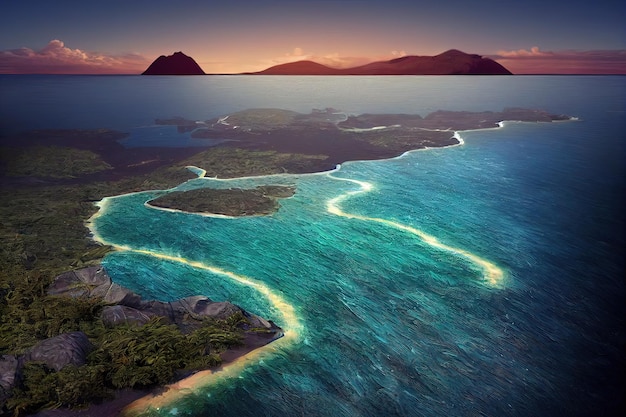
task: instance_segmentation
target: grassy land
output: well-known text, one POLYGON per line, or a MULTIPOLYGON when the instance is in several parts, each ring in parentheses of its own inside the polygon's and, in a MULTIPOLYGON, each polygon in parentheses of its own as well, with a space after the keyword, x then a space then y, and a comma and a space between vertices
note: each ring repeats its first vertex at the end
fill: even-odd
POLYGON ((227 147, 223 148, 215 148, 199 153, 183 162, 187 165, 193 165, 206 169, 206 177, 231 178, 246 176, 256 176, 278 174, 288 172, 296 173, 301 172, 312 172, 319 162, 326 159, 327 155, 311 155, 288 153, 282 153, 274 151, 256 151, 227 147))
POLYGON ((113 168, 101 159, 97 153, 91 151, 59 146, 34 146, 26 148, 11 149, 7 148, 3 149, 2 154, 9 175, 16 176, 42 176, 50 178, 75 178, 81 175, 89 174, 113 168))
POLYGON ((192 213, 202 213, 226 215, 235 217, 242 216, 270 215, 278 210, 280 206, 278 199, 292 196, 295 190, 293 187, 258 187, 251 189, 217 189, 205 188, 186 191, 176 191, 168 193, 149 201, 148 204, 153 206, 179 210, 192 213))

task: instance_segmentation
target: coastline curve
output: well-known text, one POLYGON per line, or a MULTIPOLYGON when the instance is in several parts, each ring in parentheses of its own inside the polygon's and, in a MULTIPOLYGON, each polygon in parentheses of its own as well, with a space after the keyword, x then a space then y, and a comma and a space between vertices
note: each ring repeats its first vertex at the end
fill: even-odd
MULTIPOLYGON (((216 370, 202 371, 168 386, 166 390, 157 395, 152 394, 135 401, 124 408, 122 416, 136 416, 151 409, 157 409, 166 406, 183 397, 198 391, 211 384, 238 376, 249 366, 271 357, 274 353, 300 342, 304 331, 304 327, 297 315, 294 307, 262 282, 200 262, 177 256, 107 242, 98 232, 92 221, 106 213, 106 208, 110 199, 133 193, 129 193, 116 196, 106 197, 96 204, 101 209, 86 222, 94 240, 120 251, 127 251, 152 256, 160 259, 181 263, 222 276, 253 288, 267 299, 281 314, 285 324, 283 337, 250 352, 216 370)), ((392 220, 346 212, 341 209, 342 202, 358 194, 366 194, 375 188, 372 183, 355 179, 338 177, 331 175, 340 171, 342 167, 339 163, 335 168, 327 171, 302 174, 289 174, 285 173, 231 178, 206 177, 206 171, 199 167, 191 166, 186 167, 197 175, 197 179, 215 181, 235 181, 245 179, 259 179, 269 177, 296 177, 306 175, 323 175, 333 180, 349 182, 358 185, 359 189, 345 192, 326 201, 326 211, 330 214, 346 218, 377 223, 409 234, 416 237, 434 249, 449 252, 471 264, 477 269, 482 271, 482 283, 491 288, 503 289, 507 276, 505 272, 494 263, 467 250, 441 242, 438 238, 415 227, 392 220)), ((465 142, 459 131, 454 131, 453 137, 459 142, 445 147, 463 146, 465 142)), ((426 146, 425 148, 409 150, 397 156, 384 159, 399 159, 410 153, 432 149, 426 146)), ((499 121, 495 127, 469 130, 495 130, 504 128, 508 121, 499 121)))
POLYGON ((105 214, 109 199, 115 197, 108 197, 95 204, 101 209, 88 220, 87 225, 91 231, 93 239, 101 244, 110 246, 117 251, 135 253, 182 264, 226 278, 252 288, 268 300, 271 305, 281 314, 283 323, 283 336, 266 345, 259 347, 216 369, 200 371, 186 378, 169 385, 157 394, 150 394, 131 403, 124 408, 120 415, 127 417, 140 415, 151 410, 157 410, 174 402, 185 396, 195 393, 210 384, 236 377, 249 366, 274 356, 274 353, 298 343, 302 338, 304 328, 293 306, 275 291, 265 284, 250 277, 238 274, 201 262, 192 260, 182 257, 144 249, 138 249, 108 241, 99 234, 93 220, 105 214))
POLYGON ((492 262, 482 258, 464 249, 452 246, 441 242, 438 238, 412 226, 395 221, 377 217, 371 217, 343 211, 340 206, 341 202, 350 198, 358 194, 365 194, 371 191, 375 187, 371 183, 354 179, 335 177, 329 174, 328 177, 339 181, 345 181, 359 185, 360 189, 347 192, 338 196, 328 200, 326 204, 326 208, 328 213, 341 217, 369 222, 373 222, 408 233, 417 237, 433 248, 452 253, 457 256, 464 258, 472 264, 483 271, 483 278, 486 284, 494 288, 502 288, 504 283, 505 275, 504 271, 492 262))

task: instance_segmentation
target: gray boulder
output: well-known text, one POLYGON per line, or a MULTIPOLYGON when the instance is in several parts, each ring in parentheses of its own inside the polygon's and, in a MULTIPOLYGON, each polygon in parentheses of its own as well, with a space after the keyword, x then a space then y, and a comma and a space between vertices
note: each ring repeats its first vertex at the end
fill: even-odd
POLYGON ((235 305, 229 302, 213 302, 208 297, 200 296, 192 296, 171 302, 172 309, 177 319, 189 316, 194 319, 201 320, 205 318, 226 319, 234 314, 242 311, 242 309, 235 305))
POLYGON ((112 306, 105 306, 100 314, 105 326, 112 327, 123 324, 131 324, 142 325, 148 322, 155 315, 150 313, 141 311, 134 308, 121 305, 116 305, 112 306))
MULTIPOLYGON (((141 297, 128 289, 123 287, 118 284, 112 283, 106 290, 105 294, 102 298, 103 302, 107 304, 118 304, 127 306, 132 307, 140 307, 141 303, 141 297)), ((100 292, 100 286, 95 290, 100 292)), ((93 295, 97 297, 97 292, 93 295)))
POLYGON ((167 302, 160 301, 154 300, 148 301, 143 301, 139 309, 147 314, 151 314, 157 316, 162 317, 171 323, 176 322, 175 315, 171 303, 167 302))
POLYGON ((48 289, 48 294, 72 297, 89 297, 101 299, 104 303, 113 305, 120 304, 132 307, 139 307, 141 303, 141 297, 133 292, 113 282, 102 266, 95 266, 66 272, 56 277, 48 289))
POLYGON ((23 362, 34 361, 42 362, 49 368, 58 371, 67 365, 72 364, 78 366, 86 364, 86 357, 93 348, 92 344, 89 341, 86 334, 82 332, 72 332, 63 334, 50 338, 46 339, 38 343, 27 351, 23 358, 23 362))
POLYGON ((249 323, 249 328, 256 328, 275 329, 279 329, 276 325, 269 321, 261 317, 244 311, 244 315, 249 323))
POLYGON ((192 296, 170 302, 166 302, 153 300, 143 301, 139 295, 113 282, 102 266, 93 266, 86 268, 66 272, 56 277, 54 281, 48 290, 48 294, 71 297, 90 297, 99 299, 108 306, 103 309, 102 318, 106 326, 113 326, 124 323, 144 324, 155 316, 164 318, 167 322, 178 325, 181 330, 190 330, 199 325, 204 318, 225 319, 237 313, 243 313, 250 323, 248 328, 262 328, 271 329, 275 327, 271 322, 252 314, 229 302, 215 302, 205 296, 192 296))
POLYGON ((84 269, 69 271, 63 273, 55 278, 53 283, 48 287, 48 294, 53 295, 59 295, 75 297, 90 296, 95 289, 102 286, 103 288, 111 286, 111 279, 102 267, 90 267, 84 269))
POLYGON ((18 360, 15 356, 9 355, 0 355, 0 411, 1 413, 5 402, 10 396, 10 392, 15 384, 15 382, 18 366, 18 360))

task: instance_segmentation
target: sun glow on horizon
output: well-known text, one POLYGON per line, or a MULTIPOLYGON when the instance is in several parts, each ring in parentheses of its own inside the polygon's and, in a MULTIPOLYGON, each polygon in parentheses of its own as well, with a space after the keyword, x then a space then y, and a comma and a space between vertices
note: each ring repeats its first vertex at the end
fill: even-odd
POLYGON ((25 47, 9 50, 0 51, 0 74, 140 74, 158 57, 180 51, 193 58, 206 74, 237 74, 261 71, 276 65, 300 61, 311 61, 334 68, 348 68, 410 55, 421 56, 434 56, 451 49, 460 49, 467 53, 477 53, 494 60, 515 74, 626 74, 626 50, 545 51, 535 47, 517 50, 499 50, 490 54, 483 51, 458 47, 451 41, 438 47, 424 48, 423 44, 417 51, 406 47, 395 47, 392 40, 387 46, 369 47, 344 45, 336 47, 304 43, 285 50, 280 44, 260 50, 234 49, 227 47, 190 44, 186 46, 179 45, 171 51, 165 48, 153 53, 137 53, 111 54, 74 49, 58 39, 53 39, 44 47, 38 50, 25 47))

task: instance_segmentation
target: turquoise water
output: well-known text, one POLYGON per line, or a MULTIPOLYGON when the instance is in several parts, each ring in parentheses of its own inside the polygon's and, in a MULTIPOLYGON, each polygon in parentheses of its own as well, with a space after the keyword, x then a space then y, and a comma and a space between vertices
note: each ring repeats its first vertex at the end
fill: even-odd
MULTIPOLYGON (((241 373, 205 387, 159 410, 159 415, 282 416, 596 415, 617 413, 624 386, 624 149, 624 77, 295 77, 212 77, 179 80, 105 77, 105 83, 165 84, 163 95, 192 109, 203 119, 242 108, 277 107, 306 111, 314 107, 333 107, 352 112, 397 112, 425 114, 435 110, 498 110, 508 106, 541 108, 578 117, 579 121, 545 124, 507 123, 502 129, 462 132, 463 146, 414 152, 392 160, 345 163, 333 172, 310 175, 286 175, 224 181, 198 178, 179 188, 252 186, 262 184, 296 184, 296 196, 281 201, 281 208, 274 216, 233 219, 214 218, 150 209, 144 205, 156 192, 141 193, 107 199, 91 225, 99 238, 127 249, 108 255, 104 263, 115 280, 148 298, 167 300, 200 293, 217 300, 230 300, 287 328, 294 323, 262 293, 219 272, 225 270, 261 283, 293 306, 297 320, 296 336, 272 354, 247 366, 241 373), (501 280, 489 281, 483 268, 465 253, 493 263, 505 273, 501 280), (205 94, 179 98, 175 92, 188 91, 194 80, 205 94), (217 269, 213 272, 183 263, 182 259, 217 269), (434 237, 445 247, 430 244, 427 237, 434 237)), ((109 125, 136 127, 149 118, 180 115, 178 107, 160 101, 137 113, 132 123, 109 109, 109 125)))

